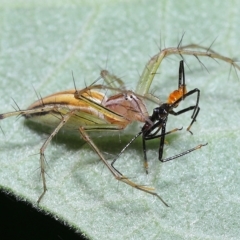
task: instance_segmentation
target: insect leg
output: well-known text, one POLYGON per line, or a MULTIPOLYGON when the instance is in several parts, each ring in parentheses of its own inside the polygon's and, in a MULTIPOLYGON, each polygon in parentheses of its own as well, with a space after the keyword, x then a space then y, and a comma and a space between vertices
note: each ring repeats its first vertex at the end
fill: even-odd
MULTIPOLYGON (((148 173, 148 163, 146 151, 146 145, 145 141, 151 139, 155 138, 159 138, 160 137, 159 153, 159 161, 162 157, 163 151, 166 132, 166 126, 167 118, 163 121, 161 121, 161 134, 156 136, 157 135, 151 135, 151 131, 149 135, 149 131, 147 134, 147 135, 143 132, 142 138, 143 148, 144 162, 144 166, 146 170, 146 173, 148 173)), ((171 130, 170 132, 167 133, 171 133, 171 130)))
MULTIPOLYGON (((163 134, 155 136, 157 132, 155 132, 154 135, 148 135, 146 136, 142 135, 143 152, 144 156, 144 168, 145 168, 147 175, 148 173, 148 163, 146 151, 146 145, 145 141, 148 140, 161 137, 162 135, 163 134)), ((142 134, 144 133, 141 131, 132 138, 129 142, 120 152, 115 159, 111 162, 111 166, 117 171, 118 171, 114 166, 114 164, 119 158, 122 154, 132 143, 133 142, 142 134)), ((182 128, 180 129, 176 128, 172 130, 165 133, 165 135, 167 135, 177 131, 182 130, 182 128)))
POLYGON ((177 154, 171 157, 164 159, 159 160, 162 162, 167 162, 175 159, 185 155, 191 152, 201 148, 202 147, 207 145, 209 143, 204 143, 206 144, 200 144, 193 148, 187 150, 179 154, 177 154))
POLYGON ((111 162, 111 166, 117 171, 118 171, 114 166, 114 164, 116 161, 122 154, 132 143, 133 142, 143 133, 141 132, 140 132, 134 136, 130 141, 120 152, 115 159, 111 162))
POLYGON ((202 147, 207 145, 209 143, 201 144, 200 144, 193 148, 187 150, 179 154, 177 154, 171 157, 164 159, 162 159, 164 145, 164 141, 165 135, 169 134, 170 133, 174 132, 182 129, 174 129, 171 131, 165 133, 165 127, 163 123, 162 131, 160 135, 152 136, 146 136, 144 140, 149 140, 157 138, 161 138, 160 142, 159 153, 159 160, 162 162, 167 162, 175 159, 185 155, 191 152, 201 148, 202 147))
MULTIPOLYGON (((192 120, 190 124, 187 129, 187 131, 189 131, 192 135, 192 132, 190 130, 191 127, 194 122, 195 122, 200 110, 200 107, 198 106, 199 102, 200 94, 200 90, 196 88, 190 91, 185 94, 184 93, 183 99, 184 99, 189 96, 195 93, 197 93, 197 97, 196 104, 193 106, 188 107, 177 112, 171 111, 169 113, 175 116, 179 115, 188 111, 194 110, 192 116, 191 115, 192 120)), ((175 105, 175 104, 177 105, 181 100, 182 102, 182 98, 181 98, 172 104, 175 105)))

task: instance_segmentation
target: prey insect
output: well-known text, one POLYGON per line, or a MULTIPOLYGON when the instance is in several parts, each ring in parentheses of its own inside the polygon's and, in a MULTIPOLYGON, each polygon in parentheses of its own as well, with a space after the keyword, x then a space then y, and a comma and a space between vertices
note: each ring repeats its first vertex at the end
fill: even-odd
MULTIPOLYGON (((122 149, 117 158, 112 161, 112 166, 118 158, 133 141, 142 134, 143 141, 144 165, 147 173, 148 171, 148 166, 146 152, 146 141, 156 138, 160 138, 159 155, 159 160, 163 162, 169 161, 179 157, 200 148, 207 144, 201 144, 182 153, 166 159, 162 159, 165 135, 169 134, 180 129, 175 129, 169 132, 165 132, 168 115, 179 115, 193 109, 192 120, 191 124, 188 126, 187 130, 191 133, 190 129, 197 116, 200 109, 198 106, 200 91, 195 89, 187 93, 185 83, 182 84, 179 82, 178 90, 176 90, 170 94, 166 103, 162 104, 158 98, 150 94, 150 88, 157 71, 160 66, 163 59, 171 55, 179 55, 183 60, 185 55, 190 56, 194 56, 205 69, 204 64, 200 61, 199 57, 205 57, 216 60, 220 60, 230 64, 232 68, 240 70, 240 67, 234 59, 219 54, 211 49, 211 46, 207 48, 196 44, 191 44, 184 46, 182 46, 183 35, 177 47, 165 48, 155 55, 148 61, 143 70, 134 93, 142 99, 148 99, 160 105, 160 107, 155 108, 153 113, 143 127, 141 132, 140 132, 122 149), (172 110, 182 101, 187 97, 196 92, 198 92, 196 105, 180 111, 176 113, 172 110), (157 136, 157 134, 161 129, 161 134, 157 136)), ((185 79, 183 65, 182 61, 182 68, 182 78, 185 79)))
POLYGON ((208 144, 200 144, 197 146, 181 153, 165 159, 162 158, 163 154, 164 144, 165 140, 165 136, 181 129, 176 128, 170 131, 166 132, 166 127, 168 119, 168 114, 176 116, 185 113, 189 111, 193 111, 191 118, 192 120, 190 124, 186 129, 192 134, 190 130, 191 127, 196 120, 200 110, 199 104, 200 94, 200 89, 196 88, 187 92, 185 81, 184 63, 181 59, 179 66, 179 74, 178 89, 171 92, 168 98, 167 102, 163 103, 158 107, 153 110, 153 114, 149 118, 150 121, 146 121, 140 132, 133 137, 130 141, 122 150, 117 157, 111 164, 112 166, 120 156, 131 144, 134 141, 142 134, 142 138, 144 161, 144 166, 147 174, 148 172, 148 163, 146 151, 146 141, 158 138, 160 139, 159 152, 159 157, 158 157, 161 162, 166 162, 175 159, 191 152, 198 149, 208 144), (174 108, 178 107, 179 103, 185 99, 194 94, 198 95, 197 96, 195 105, 185 108, 177 112, 174 111, 174 108), (162 133, 158 134, 160 130, 162 133))

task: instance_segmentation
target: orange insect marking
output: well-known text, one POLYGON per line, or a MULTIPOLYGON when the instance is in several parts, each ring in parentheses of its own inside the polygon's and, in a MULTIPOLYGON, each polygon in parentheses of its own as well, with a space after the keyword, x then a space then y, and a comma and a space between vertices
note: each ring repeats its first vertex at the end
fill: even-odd
MULTIPOLYGON (((186 85, 181 85, 178 90, 173 91, 169 96, 167 102, 169 104, 171 104, 175 102, 179 99, 183 97, 187 92, 186 85)), ((179 105, 174 106, 176 107, 179 105)))

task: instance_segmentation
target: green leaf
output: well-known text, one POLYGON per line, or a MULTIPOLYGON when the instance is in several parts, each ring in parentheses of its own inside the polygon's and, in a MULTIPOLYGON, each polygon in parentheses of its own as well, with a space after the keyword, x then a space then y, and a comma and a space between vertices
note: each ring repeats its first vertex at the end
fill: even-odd
MULTIPOLYGON (((167 208, 159 201, 153 197, 116 181, 87 144, 75 137, 70 137, 63 133, 52 142, 46 150, 48 190, 39 207, 72 226, 92 239, 238 239, 240 231, 239 218, 240 180, 239 173, 240 155, 238 149, 240 142, 239 134, 240 128, 239 120, 240 116, 239 80, 234 71, 228 64, 210 59, 200 59, 209 71, 202 68, 195 56, 184 57, 189 69, 185 66, 188 89, 200 88, 201 92, 200 106, 202 110, 192 128, 192 136, 185 130, 190 122, 190 113, 175 117, 169 116, 168 129, 183 126, 183 130, 168 137, 163 156, 171 156, 193 147, 201 143, 209 143, 206 147, 171 162, 162 164, 158 161, 158 140, 148 142, 149 175, 144 174, 141 139, 137 140, 116 163, 116 167, 123 173, 138 183, 154 186, 156 190, 171 207, 167 208)), ((160 39, 163 47, 176 47, 184 31, 184 44, 197 43, 208 47, 216 39, 212 48, 225 56, 239 57, 239 1, 163 1, 53 1, 21 1, 13 0, 2 3, 0 7, 1 45, 0 70, 0 113, 12 111, 13 98, 22 110, 37 99, 34 89, 42 96, 64 90, 73 88, 72 71, 78 88, 82 88, 96 80, 101 69, 106 67, 115 74, 123 78, 128 89, 135 89, 141 72, 150 57, 159 52, 160 39)), ((1 121, 1 127, 5 134, 0 137, 0 187, 35 204, 42 190, 41 180, 39 176, 39 150, 47 135, 41 126, 33 127, 26 125, 24 119, 9 118, 1 121)), ((152 87, 154 94, 164 101, 177 86, 179 57, 171 56, 161 64, 152 87)), ((142 124, 136 124, 119 133, 97 133, 94 139, 108 159, 112 159, 139 130, 142 124)), ((184 101, 183 107, 194 104, 194 99, 184 101)), ((153 108, 149 108, 150 115, 153 108)))

